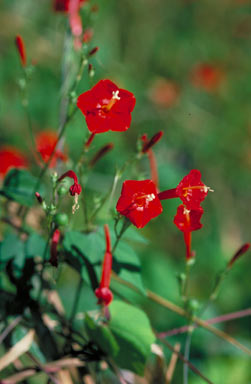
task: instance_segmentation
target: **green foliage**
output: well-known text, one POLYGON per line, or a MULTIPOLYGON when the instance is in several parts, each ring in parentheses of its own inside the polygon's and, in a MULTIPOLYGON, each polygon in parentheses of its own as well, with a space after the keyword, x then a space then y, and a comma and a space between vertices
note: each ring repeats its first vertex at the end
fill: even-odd
POLYGON ((114 360, 121 368, 128 369, 140 375, 143 375, 146 360, 150 353, 151 348, 151 344, 155 341, 155 337, 153 333, 148 319, 144 312, 135 307, 120 301, 113 301, 109 308, 111 316, 111 319, 109 323, 109 327, 113 334, 119 346, 119 353, 115 356, 114 360))
POLYGON ((4 180, 3 188, 0 190, 0 194, 11 200, 13 200, 25 206, 31 207, 36 202, 34 194, 37 191, 43 195, 43 191, 41 188, 37 188, 38 179, 25 170, 12 169, 7 175, 4 180))
MULTIPOLYGON (((78 270, 81 270, 81 274, 84 280, 91 284, 94 290, 97 287, 101 270, 105 249, 103 230, 101 227, 99 230, 86 234, 76 231, 72 231, 66 232, 63 243, 63 247, 66 252, 66 259, 68 263, 78 270)), ((123 279, 134 284, 144 293, 144 289, 140 273, 141 269, 140 262, 132 247, 129 246, 125 241, 121 241, 116 249, 115 253, 113 256, 113 270, 123 279)))
POLYGON ((107 356, 111 356, 113 359, 117 355, 120 348, 116 340, 108 326, 109 325, 103 324, 99 324, 87 314, 85 316, 85 327, 88 337, 89 335, 90 340, 96 343, 100 348, 107 356))

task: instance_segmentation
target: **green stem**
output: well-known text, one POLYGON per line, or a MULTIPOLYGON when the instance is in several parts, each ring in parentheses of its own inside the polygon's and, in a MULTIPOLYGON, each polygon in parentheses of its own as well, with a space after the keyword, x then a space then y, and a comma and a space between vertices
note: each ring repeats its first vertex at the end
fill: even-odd
POLYGON ((123 235, 127 229, 130 225, 131 224, 128 220, 124 218, 123 224, 121 229, 119 233, 117 234, 116 230, 115 232, 116 236, 116 240, 113 246, 112 251, 112 253, 113 255, 123 235))
POLYGON ((81 276, 76 290, 75 296, 71 313, 69 320, 70 325, 73 321, 75 317, 79 301, 80 298, 81 288, 82 290, 83 280, 81 276))

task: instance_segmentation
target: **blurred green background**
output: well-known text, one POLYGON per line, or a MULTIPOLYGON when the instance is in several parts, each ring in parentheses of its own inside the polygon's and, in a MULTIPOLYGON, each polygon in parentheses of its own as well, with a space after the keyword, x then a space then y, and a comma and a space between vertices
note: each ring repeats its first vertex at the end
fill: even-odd
MULTIPOLYGON (((204 202, 203 230, 193 233, 193 248, 196 252, 196 262, 191 275, 190 294, 203 302, 208 296, 217 272, 222 269, 239 246, 251 239, 250 223, 251 211, 251 110, 250 106, 251 90, 251 6, 249 1, 233 0, 175 0, 143 0, 103 1, 99 0, 99 11, 93 16, 94 38, 89 47, 99 46, 99 51, 92 60, 97 75, 90 81, 86 73, 79 88, 80 93, 88 89, 102 78, 108 78, 134 93, 137 100, 130 129, 124 133, 109 132, 95 137, 93 152, 109 141, 116 146, 95 168, 93 175, 89 178, 87 189, 92 193, 105 193, 110 185, 116 168, 135 152, 137 138, 145 132, 150 136, 160 130, 164 130, 164 137, 154 150, 157 157, 161 190, 175 187, 184 175, 194 168, 201 170, 203 182, 214 190, 204 202), (194 80, 196 69, 200 64, 206 64, 217 70, 220 78, 212 90, 207 89, 194 80)), ((64 47, 63 43, 67 20, 66 16, 53 13, 50 1, 18 0, 2 0, 0 19, 0 88, 0 135, 1 143, 17 146, 25 152, 29 152, 29 139, 17 84, 21 71, 14 43, 15 34, 22 34, 26 45, 28 59, 36 65, 29 89, 30 109, 34 131, 58 129, 61 80, 61 63, 64 47)), ((149 242, 135 246, 142 263, 142 270, 145 286, 181 305, 176 277, 184 268, 185 253, 182 233, 172 224, 178 201, 163 201, 164 213, 149 224, 140 232, 149 242)), ((251 382, 247 358, 232 347, 203 330, 199 330, 194 333, 191 351, 191 360, 213 383, 244 384, 251 382)), ((207 318, 247 308, 250 304, 250 252, 237 262, 224 284, 218 299, 203 316, 207 318)), ((141 302, 138 297, 130 298, 143 306, 157 331, 165 331, 185 324, 185 320, 149 302, 141 302)), ((87 130, 82 114, 78 111, 66 132, 66 142, 71 160, 76 161, 81 153, 87 130)), ((246 318, 218 325, 245 345, 250 345, 250 319, 246 318)), ((60 277, 59 290, 66 306, 72 301, 74 274, 68 270, 60 277)), ((128 173, 127 177, 149 178, 148 160, 143 160, 133 175, 128 173)), ((182 376, 182 364, 178 363, 173 382, 179 384, 182 376)), ((83 292, 79 310, 88 308, 86 296, 83 292)), ((203 382, 191 373, 189 383, 195 384, 203 382)), ((169 338, 170 342, 186 340, 183 336, 169 338)), ((119 197, 120 185, 116 192, 119 197)))

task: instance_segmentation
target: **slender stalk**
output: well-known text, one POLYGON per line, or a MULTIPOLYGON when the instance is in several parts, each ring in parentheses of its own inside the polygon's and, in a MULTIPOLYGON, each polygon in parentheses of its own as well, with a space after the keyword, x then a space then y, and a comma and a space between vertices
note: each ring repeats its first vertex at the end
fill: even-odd
MULTIPOLYGON (((218 329, 213 327, 205 321, 197 317, 193 316, 192 321, 201 327, 207 330, 220 338, 236 347, 241 350, 246 354, 251 355, 251 350, 240 343, 235 339, 226 333, 218 329)), ((146 290, 146 296, 153 301, 160 305, 181 316, 189 319, 191 317, 189 313, 182 308, 164 298, 149 290, 146 290)), ((144 294, 133 284, 121 278, 114 272, 112 272, 112 276, 114 280, 115 280, 123 285, 128 287, 137 293, 144 298, 144 294)))
POLYGON ((16 317, 5 329, 0 336, 0 345, 3 341, 14 328, 21 322, 22 318, 21 314, 20 316, 16 317))
POLYGON ((202 378, 205 382, 209 384, 213 384, 213 382, 211 381, 200 372, 193 364, 189 361, 179 352, 166 340, 161 339, 160 341, 165 345, 175 354, 179 357, 179 359, 183 361, 183 363, 187 364, 190 369, 197 375, 202 378))
MULTIPOLYGON (((220 316, 206 320, 207 325, 208 324, 213 324, 220 323, 228 321, 230 321, 241 318, 251 316, 251 309, 249 308, 244 310, 231 313, 220 316)), ((162 332, 158 334, 158 338, 163 338, 180 334, 187 332, 189 330, 189 326, 184 326, 182 327, 176 328, 166 332, 162 332)), ((194 327, 196 328, 199 326, 196 324, 194 324, 194 327)))
MULTIPOLYGON (((192 335, 194 328, 190 328, 187 335, 185 345, 184 356, 187 361, 189 360, 190 351, 192 335)), ((188 384, 188 365, 185 363, 184 362, 183 369, 183 382, 184 384, 188 384)))

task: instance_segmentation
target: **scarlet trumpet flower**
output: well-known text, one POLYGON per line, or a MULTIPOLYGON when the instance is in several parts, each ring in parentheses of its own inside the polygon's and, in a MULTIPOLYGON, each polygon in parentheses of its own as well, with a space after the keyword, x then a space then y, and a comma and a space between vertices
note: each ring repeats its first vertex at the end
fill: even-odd
POLYGON ((77 209, 79 208, 78 199, 78 195, 81 193, 82 189, 81 185, 78 183, 78 179, 77 176, 74 171, 70 170, 66 172, 58 179, 58 182, 62 181, 65 177, 68 177, 73 179, 74 181, 73 185, 69 188, 69 191, 70 195, 74 197, 74 204, 72 208, 72 213, 74 214, 77 209))
POLYGON ((27 168, 28 164, 28 162, 24 155, 17 149, 13 147, 9 146, 5 146, 5 147, 0 148, 0 178, 4 178, 5 176, 11 168, 27 168))
POLYGON ((118 88, 111 80, 100 80, 92 89, 80 95, 77 101, 77 106, 85 116, 88 129, 93 133, 99 133, 106 132, 110 130, 115 131, 125 131, 130 127, 131 121, 131 113, 135 106, 136 101, 134 95, 130 92, 126 90, 118 88))
POLYGON ((145 180, 141 181, 133 180, 126 180, 123 184, 120 198, 119 199, 116 208, 119 213, 126 217, 138 228, 142 228, 152 219, 156 217, 162 213, 163 209, 158 196, 155 184, 152 180, 145 180))
MULTIPOLYGON (((47 163, 49 160, 57 144, 58 138, 58 136, 56 132, 52 131, 42 131, 36 135, 36 148, 37 150, 40 154, 44 162, 47 163)), ((50 162, 50 163, 49 167, 52 168, 56 166, 57 160, 60 160, 65 162, 67 160, 67 156, 60 150, 56 149, 50 162)))
POLYGON ((22 66, 25 67, 26 65, 26 57, 25 46, 22 37, 19 35, 17 35, 15 41, 16 45, 19 55, 22 66))
POLYGON ((106 240, 106 248, 102 269, 102 274, 100 283, 99 287, 95 290, 95 294, 98 299, 98 304, 103 304, 107 307, 111 302, 113 298, 113 294, 109 288, 111 276, 112 268, 112 263, 111 242, 108 224, 105 224, 104 227, 105 236, 106 240))
POLYGON ((195 209, 199 208, 201 203, 207 195, 209 190, 213 191, 201 181, 201 174, 199 170, 193 169, 181 181, 176 188, 167 190, 159 193, 158 196, 160 200, 179 197, 188 210, 195 209))
POLYGON ((186 260, 190 260, 192 256, 191 247, 191 232, 197 230, 198 230, 203 226, 200 222, 201 216, 202 218, 203 211, 202 207, 195 209, 188 210, 184 205, 180 205, 177 210, 177 214, 174 218, 174 224, 182 231, 184 235, 184 239, 186 247, 186 260))

